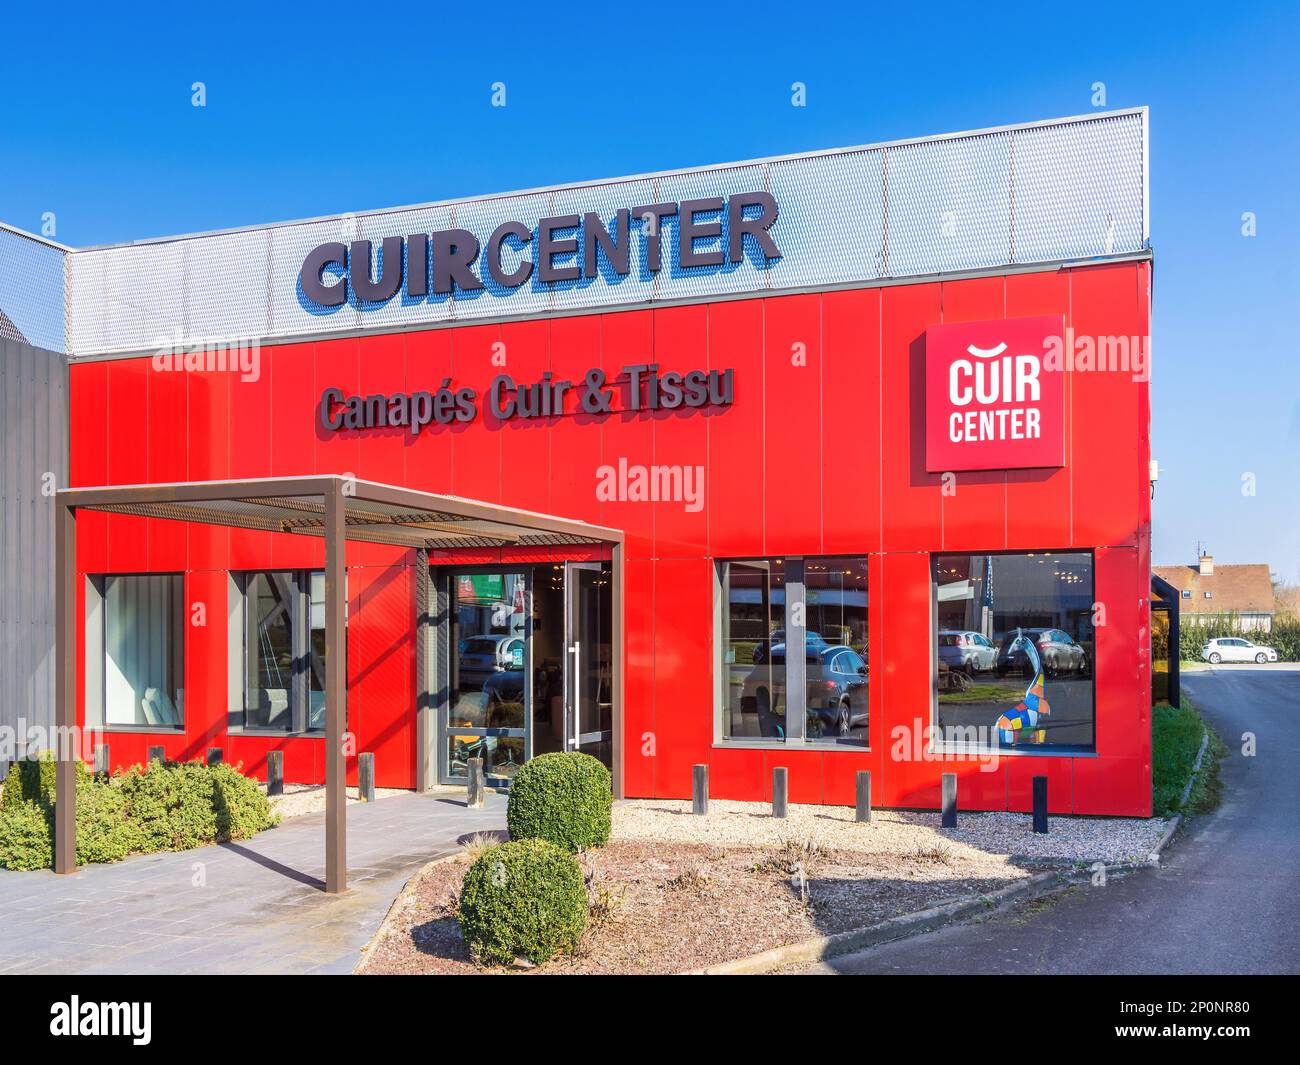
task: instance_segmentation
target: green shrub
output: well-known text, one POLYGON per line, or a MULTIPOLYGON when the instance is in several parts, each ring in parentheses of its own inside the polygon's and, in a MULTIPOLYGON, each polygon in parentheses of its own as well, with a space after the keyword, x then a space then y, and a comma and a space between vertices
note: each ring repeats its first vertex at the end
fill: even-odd
POLYGON ((582 871, 574 855, 542 839, 515 840, 492 847, 473 862, 466 875, 460 895, 459 920, 463 936, 477 960, 487 964, 508 964, 520 956, 540 965, 559 952, 574 950, 585 928, 587 917, 587 900, 582 871))
MULTIPOLYGON (((209 767, 197 761, 188 763, 151 763, 146 769, 136 766, 111 779, 96 778, 78 761, 76 839, 77 861, 83 864, 119 861, 131 853, 148 853, 247 838, 279 821, 255 781, 241 775, 237 767, 223 764, 209 767)), ((52 862, 52 836, 54 801, 52 760, 22 762, 11 768, 0 804, 0 866, 16 869, 48 868, 52 862)))
POLYGON ((77 791, 76 846, 76 860, 80 864, 119 862, 129 854, 142 849, 142 837, 137 825, 128 819, 126 799, 119 788, 109 781, 96 780, 88 782, 77 791))
POLYGON ((611 830, 612 782, 609 770, 595 758, 579 752, 542 754, 524 764, 511 782, 507 810, 507 824, 511 839, 544 839, 573 852, 608 843, 611 830))
POLYGON ((134 766, 117 780, 126 800, 131 820, 137 824, 146 851, 187 849, 210 843, 244 839, 276 823, 268 800, 253 781, 241 775, 237 768, 224 764, 208 766, 198 761, 182 763, 153 761, 146 767, 134 766))
MULTIPOLYGON (((4 781, 3 790, 0 794, 0 806, 5 808, 28 802, 52 804, 55 799, 57 764, 51 751, 45 749, 11 765, 4 781)), ((88 766, 79 760, 73 760, 74 774, 78 788, 91 779, 92 774, 88 766)))
POLYGON ((52 819, 50 807, 36 802, 9 801, 8 796, 0 811, 0 866, 17 870, 31 870, 48 868, 53 864, 52 833, 52 819))

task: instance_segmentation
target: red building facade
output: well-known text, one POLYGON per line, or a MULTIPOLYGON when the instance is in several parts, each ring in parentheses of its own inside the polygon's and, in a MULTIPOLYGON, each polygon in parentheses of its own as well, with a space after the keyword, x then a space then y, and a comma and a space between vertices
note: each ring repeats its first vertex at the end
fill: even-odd
MULTIPOLYGON (((957 773, 963 809, 1028 810, 1033 776, 1047 775, 1053 812, 1141 816, 1150 814, 1149 524, 1149 375, 1090 361, 1062 366, 1063 402, 1045 432, 1062 434, 1062 465, 944 472, 927 463, 927 329, 1052 316, 1070 337, 1144 339, 1150 335, 1151 259, 1141 252, 1089 261, 1012 263, 913 278, 873 278, 782 293, 704 294, 665 305, 531 314, 515 320, 366 327, 343 336, 276 337, 259 343, 255 375, 212 366, 175 369, 144 353, 72 360, 70 477, 73 487, 336 474, 534 510, 624 531, 622 742, 606 757, 620 761, 625 796, 689 798, 694 764, 709 765, 713 797, 756 801, 770 797, 773 768, 787 768, 791 802, 852 804, 857 771, 871 770, 873 802, 884 807, 938 807, 942 773, 957 773), (815 720, 810 693, 804 725, 756 726, 752 676, 805 624, 769 598, 727 600, 727 562, 840 561, 867 586, 857 618, 819 636, 808 621, 806 682, 829 676, 825 643, 862 657, 862 707, 840 732, 815 720), (485 403, 494 377, 582 381, 593 367, 624 383, 627 367, 650 364, 666 371, 732 370, 730 403, 630 411, 625 383, 608 414, 583 411, 576 387, 559 415, 495 418, 485 403), (930 733, 947 707, 976 706, 988 726, 1026 692, 1011 643, 1029 631, 1044 662, 1045 699, 1074 709, 1068 741, 947 744, 930 733), (471 388, 486 405, 478 417, 445 425, 331 428, 321 414, 322 395, 385 396, 440 388, 471 388), (1067 611, 1002 608, 1012 574, 1046 559, 1075 598, 1067 611), (638 468, 700 471, 698 498, 641 499, 611 472, 638 468), (732 614, 753 627, 756 601, 768 612, 743 640, 732 614), (945 658, 945 647, 966 641, 974 659, 945 658), (1055 633, 1077 659, 1052 661, 1055 633)), ((324 546, 303 537, 85 512, 77 526, 78 609, 95 614, 89 599, 107 575, 176 574, 182 577, 181 721, 118 728, 86 718, 86 701, 103 698, 92 634, 78 653, 82 721, 103 730, 113 766, 144 760, 151 745, 176 758, 201 757, 210 746, 262 777, 268 752, 281 749, 288 781, 324 780, 324 737, 309 730, 276 734, 238 726, 232 715, 231 574, 320 570, 324 546)), ((416 618, 422 569, 416 551, 371 544, 348 544, 349 780, 359 752, 374 752, 379 787, 416 785, 416 704, 440 692, 420 690, 416 618)), ((526 565, 537 583, 548 566, 600 559, 598 548, 434 551, 432 575, 526 565)), ((449 721, 434 740, 444 752, 457 724, 449 721)))

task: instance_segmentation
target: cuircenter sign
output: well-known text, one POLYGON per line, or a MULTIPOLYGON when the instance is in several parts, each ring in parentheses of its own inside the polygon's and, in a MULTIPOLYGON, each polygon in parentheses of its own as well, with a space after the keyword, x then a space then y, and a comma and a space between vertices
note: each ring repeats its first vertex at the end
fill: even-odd
POLYGON ((317 246, 305 256, 298 278, 302 298, 324 309, 343 306, 351 297, 362 310, 383 304, 403 290, 408 301, 488 289, 502 295, 532 280, 545 285, 624 277, 634 270, 653 278, 666 264, 673 270, 735 266, 753 254, 761 264, 783 256, 769 232, 778 219, 778 203, 770 193, 757 190, 722 196, 620 208, 609 226, 596 212, 541 217, 535 226, 513 219, 495 226, 484 246, 473 232, 462 228, 383 237, 376 256, 370 240, 332 241, 317 246), (633 231, 640 232, 638 259, 633 259, 633 231), (676 229, 676 240, 662 241, 665 227, 676 229))
POLYGON ((1065 329, 1062 315, 937 325, 928 328, 925 339, 926 391, 926 469, 931 472, 1057 467, 1064 465, 1064 370, 1058 360, 1047 360, 1052 337, 1061 338, 1065 329))

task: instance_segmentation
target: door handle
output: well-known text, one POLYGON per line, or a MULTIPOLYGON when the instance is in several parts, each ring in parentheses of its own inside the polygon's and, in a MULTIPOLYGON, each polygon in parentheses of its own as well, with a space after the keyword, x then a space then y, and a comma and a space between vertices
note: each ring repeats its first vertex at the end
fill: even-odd
POLYGON ((579 714, 581 641, 575 641, 569 649, 573 657, 573 675, 572 696, 570 709, 573 731, 572 736, 573 750, 578 750, 580 742, 580 718, 579 714))

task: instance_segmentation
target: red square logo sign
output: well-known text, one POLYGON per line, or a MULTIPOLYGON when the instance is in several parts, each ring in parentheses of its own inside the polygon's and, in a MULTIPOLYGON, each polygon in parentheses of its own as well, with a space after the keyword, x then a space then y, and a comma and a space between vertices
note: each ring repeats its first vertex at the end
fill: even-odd
POLYGON ((1059 359, 1048 360, 1049 338, 1063 337, 1063 315, 935 325, 926 330, 926 470, 937 472, 1064 466, 1064 369, 1059 359))

